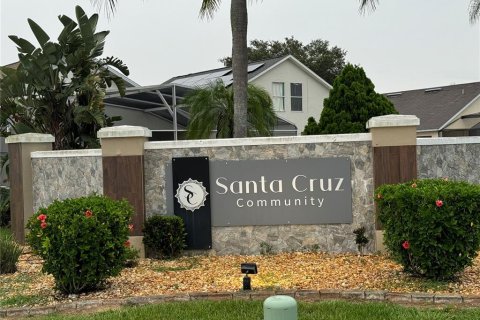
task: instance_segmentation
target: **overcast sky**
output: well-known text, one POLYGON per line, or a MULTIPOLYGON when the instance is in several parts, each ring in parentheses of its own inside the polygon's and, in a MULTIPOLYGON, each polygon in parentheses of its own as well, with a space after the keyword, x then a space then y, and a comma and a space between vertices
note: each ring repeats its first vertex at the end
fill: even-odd
MULTIPOLYGON (((362 66, 376 86, 378 93, 480 81, 480 22, 472 26, 468 20, 468 5, 471 0, 381 0, 377 11, 361 15, 358 10, 358 0, 264 0, 260 1, 249 1, 249 24, 248 39, 277 40, 292 36, 305 43, 315 39, 323 39, 347 51, 347 61, 362 66)), ((231 35, 229 17, 230 1, 224 1, 212 21, 199 20, 198 13, 201 0, 156 1, 152 0, 120 0, 116 14, 109 21, 102 11, 97 31, 110 30, 110 34, 107 38, 105 56, 113 55, 123 60, 130 68, 130 78, 142 85, 159 84, 173 76, 222 67, 218 59, 231 54, 231 35)), ((17 52, 15 46, 7 36, 11 34, 35 41, 27 23, 27 18, 33 19, 55 40, 63 26, 56 17, 61 13, 74 18, 74 8, 78 3, 90 16, 95 10, 89 0, 0 0, 1 28, 1 65, 17 61, 17 52)))

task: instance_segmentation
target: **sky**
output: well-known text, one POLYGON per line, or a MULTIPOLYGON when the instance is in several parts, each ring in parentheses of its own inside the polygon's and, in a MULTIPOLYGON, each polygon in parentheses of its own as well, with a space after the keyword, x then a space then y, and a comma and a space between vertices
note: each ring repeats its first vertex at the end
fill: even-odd
MULTIPOLYGON (((248 2, 249 18, 248 39, 279 40, 292 36, 306 44, 315 39, 328 40, 332 46, 337 46, 347 51, 346 61, 362 66, 375 85, 377 91, 382 93, 480 81, 480 22, 470 25, 468 17, 469 0, 381 0, 376 11, 359 14, 359 0, 261 0, 248 2)), ((109 30, 104 55, 119 57, 129 66, 131 79, 142 85, 159 84, 174 76, 223 67, 218 59, 231 55, 231 33, 229 15, 230 1, 223 1, 219 10, 211 20, 200 20, 198 13, 201 0, 160 1, 156 0, 120 0, 116 12, 109 20, 102 10, 97 30, 109 30)), ((16 47, 7 35, 16 35, 37 44, 27 22, 27 18, 33 19, 55 40, 62 28, 58 15, 65 14, 73 18, 75 5, 79 5, 90 15, 98 10, 88 0, 0 0, 0 66, 17 61, 16 47)))

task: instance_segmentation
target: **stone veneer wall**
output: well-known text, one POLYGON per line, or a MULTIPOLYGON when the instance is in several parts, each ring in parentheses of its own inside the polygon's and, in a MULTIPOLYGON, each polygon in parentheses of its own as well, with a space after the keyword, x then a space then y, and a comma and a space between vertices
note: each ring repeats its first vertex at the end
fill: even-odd
POLYGON ((101 149, 86 150, 54 151, 32 152, 33 185, 33 203, 35 212, 40 207, 47 206, 55 200, 89 195, 94 193, 103 194, 103 178, 101 149))
MULTIPOLYGON (((373 196, 373 172, 371 138, 371 134, 352 134, 350 135, 289 137, 257 138, 241 141, 232 139, 216 140, 165 142, 146 142, 145 147, 145 184, 147 216, 167 213, 165 182, 166 166, 173 157, 207 156, 212 160, 251 160, 341 157, 349 157, 351 160, 353 218, 353 224, 308 225, 252 226, 228 227, 212 227, 213 251, 218 254, 259 254, 262 241, 273 246, 274 251, 306 250, 314 248, 322 251, 337 252, 357 252, 352 230, 364 225, 367 229, 367 236, 373 240, 375 225, 373 196)), ((372 251, 374 241, 371 241, 367 250, 372 251)))
POLYGON ((444 138, 418 139, 417 157, 418 178, 447 178, 453 180, 463 180, 475 183, 480 184, 480 137, 457 137, 453 138, 444 138))

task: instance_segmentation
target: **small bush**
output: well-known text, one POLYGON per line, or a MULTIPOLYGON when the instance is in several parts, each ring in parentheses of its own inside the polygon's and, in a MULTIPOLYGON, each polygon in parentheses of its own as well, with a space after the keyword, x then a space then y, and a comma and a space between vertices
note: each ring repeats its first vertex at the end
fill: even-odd
POLYGON ((19 244, 15 242, 11 233, 9 229, 0 228, 0 274, 12 273, 16 272, 16 265, 20 256, 22 252, 22 248, 19 244))
POLYGON ((355 234, 355 241, 360 254, 363 255, 364 250, 369 241, 369 240, 365 235, 366 229, 365 227, 361 227, 356 229, 352 232, 355 234))
POLYGON ((143 241, 149 251, 152 251, 153 255, 157 257, 170 258, 179 256, 185 247, 185 232, 183 220, 179 216, 156 215, 147 219, 144 226, 144 236, 143 241))
POLYGON ((272 244, 268 243, 269 242, 262 241, 260 244, 260 254, 263 255, 272 255, 274 253, 273 246, 272 244))
POLYGON ((472 264, 480 245, 480 186, 462 182, 456 182, 439 179, 426 179, 395 185, 383 185, 376 190, 376 198, 380 220, 383 224, 385 232, 384 237, 385 244, 394 259, 403 265, 405 270, 411 273, 435 279, 450 279, 454 277, 466 267, 472 264))
POLYGON ((61 201, 56 201, 46 208, 41 208, 28 222, 27 226, 30 230, 27 239, 33 250, 44 259, 43 271, 53 275, 57 289, 65 293, 79 293, 100 288, 108 277, 117 275, 124 266, 125 258, 125 248, 129 245, 128 238, 129 230, 128 223, 133 213, 133 209, 126 200, 117 201, 101 196, 91 196, 61 201))
POLYGON ((9 188, 4 186, 0 186, 0 227, 8 226, 10 223, 10 190, 9 188))
POLYGON ((136 249, 132 247, 126 247, 125 250, 125 259, 124 266, 127 268, 132 268, 138 265, 139 257, 139 250, 136 249))

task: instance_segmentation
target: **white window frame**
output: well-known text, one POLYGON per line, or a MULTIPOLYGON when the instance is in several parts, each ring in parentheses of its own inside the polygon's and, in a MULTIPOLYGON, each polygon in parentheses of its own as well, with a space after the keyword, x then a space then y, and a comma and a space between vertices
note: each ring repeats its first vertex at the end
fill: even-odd
POLYGON ((283 82, 273 82, 272 85, 272 97, 273 107, 275 111, 280 112, 284 112, 285 110, 285 83, 283 82), (282 90, 281 95, 276 95, 276 93, 277 93, 275 89, 276 85, 281 85, 282 90))

